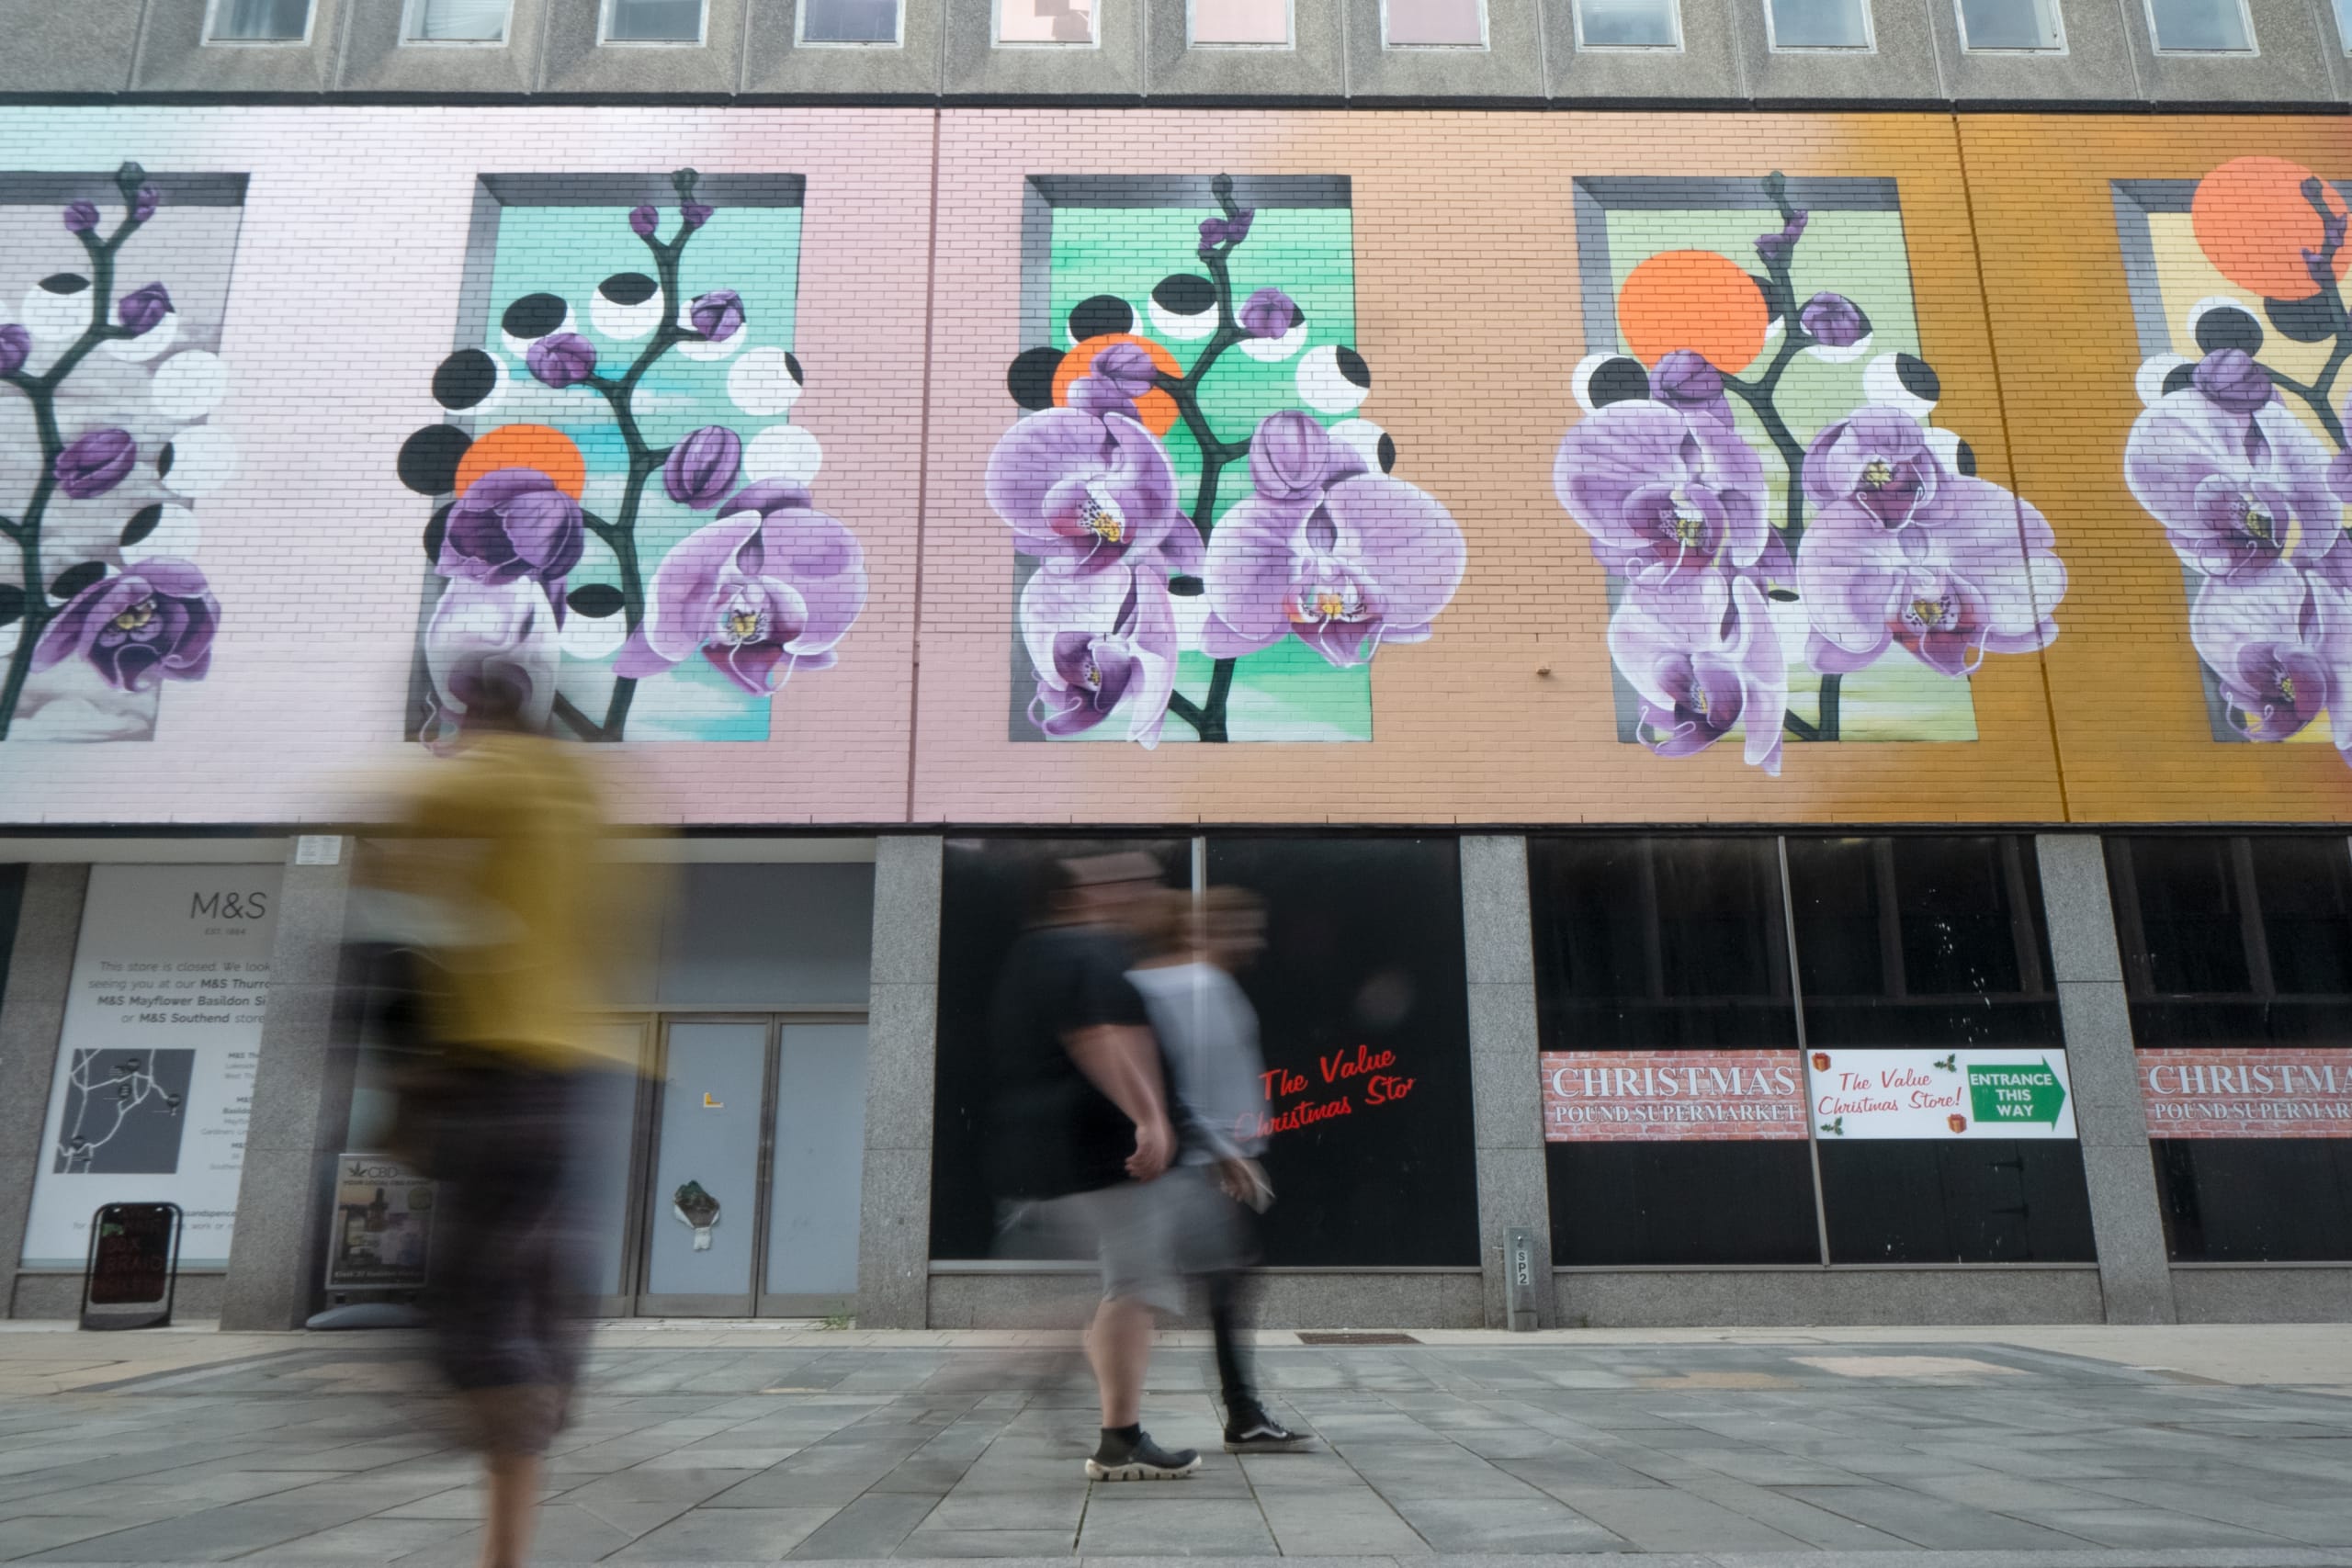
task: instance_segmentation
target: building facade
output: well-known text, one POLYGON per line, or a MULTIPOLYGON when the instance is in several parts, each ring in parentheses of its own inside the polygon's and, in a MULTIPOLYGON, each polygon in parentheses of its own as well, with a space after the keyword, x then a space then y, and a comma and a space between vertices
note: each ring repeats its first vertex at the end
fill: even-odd
POLYGON ((986 999, 1036 860, 1087 846, 1148 849, 1178 887, 1239 883, 1269 900, 1272 948, 1247 981, 1266 1026, 1270 1321, 1307 1325, 2312 1319, 2352 1317, 2352 14, 2312 0, 0 0, 0 1231, 13 1316, 70 1314, 97 1204, 168 1199, 186 1210, 184 1311, 278 1327, 423 1265, 430 1209, 378 1160, 383 1100, 346 1022, 352 874, 398 780, 463 727, 469 657, 526 672, 538 719, 592 749, 638 864, 673 890, 614 976, 604 1025, 645 1074, 614 1083, 593 1214, 607 1310, 641 1314, 854 1313, 883 1326, 1022 1322, 1067 1282, 1000 1247, 982 1169, 986 999))

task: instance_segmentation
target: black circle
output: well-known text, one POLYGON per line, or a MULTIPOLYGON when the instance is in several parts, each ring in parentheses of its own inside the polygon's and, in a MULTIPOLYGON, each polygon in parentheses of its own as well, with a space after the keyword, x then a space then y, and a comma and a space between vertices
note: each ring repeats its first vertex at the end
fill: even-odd
POLYGON ((801 366, 795 355, 788 351, 785 355, 787 370, 796 384, 805 386, 805 378, 801 366))
POLYGON ((659 283, 652 277, 638 272, 622 272, 608 276, 599 287, 599 294, 618 306, 635 306, 649 300, 658 292, 659 283))
POLYGON ((1214 309, 1216 299, 1215 286, 1207 277, 1193 274, 1178 274, 1164 277, 1152 290, 1152 299, 1162 309, 1173 314, 1188 316, 1199 314, 1214 309))
POLYGON ((405 440, 398 456, 397 471, 403 484, 417 494, 428 496, 447 495, 455 490, 458 467, 472 443, 467 434, 447 423, 421 427, 405 440))
POLYGON ((126 524, 119 536, 119 545, 125 548, 135 547, 150 536, 160 524, 164 509, 160 503, 152 503, 137 511, 126 524))
POLYGON ((1973 478, 1978 472, 1978 466, 1975 455, 1970 444, 1963 439, 1957 443, 1955 453, 1955 462, 1961 475, 1973 478))
POLYGON ((1096 295, 1081 301, 1069 313, 1068 323, 1073 339, 1080 342, 1102 335, 1130 333, 1135 323, 1135 311, 1125 299, 1113 295, 1096 295))
POLYGON ((2322 342, 2336 333, 2342 323, 2339 314, 2324 295, 2314 295, 2307 299, 2290 301, 2265 299, 2264 310, 2271 323, 2281 334, 2298 343, 2322 342))
POLYGON ((1060 351, 1049 348, 1033 348, 1016 355, 1007 373, 1007 388, 1017 405, 1026 410, 1036 411, 1050 408, 1053 403, 1053 381, 1064 356, 1060 351))
POLYGON ((619 612, 626 603, 621 590, 611 584, 596 582, 580 585, 570 592, 567 602, 572 611, 589 618, 606 618, 619 612))
POLYGON ((2173 367, 2167 374, 2162 385, 2162 392, 2167 395, 2190 389, 2194 384, 2194 363, 2183 363, 2173 367))
POLYGON ((1351 347, 1341 345, 1337 348, 1337 363, 1339 370, 1345 379, 1361 389, 1369 389, 1373 382, 1368 367, 1363 357, 1351 347))
POLYGON ((1639 361, 1625 355, 1617 355, 1595 367, 1588 380, 1588 395, 1595 409, 1618 401, 1646 399, 1651 391, 1647 373, 1639 361))
POLYGON ((88 560, 78 563, 61 573, 52 581, 50 592, 52 598, 60 602, 69 600, 105 578, 107 570, 101 561, 88 560))
POLYGON ((503 315, 502 325, 505 333, 519 339, 535 340, 550 334, 560 327, 568 312, 568 306, 562 298, 552 293, 539 292, 520 297, 508 306, 503 315))
POLYGON ((174 443, 167 442, 160 449, 154 461, 159 479, 167 479, 175 463, 175 446, 174 443))
POLYGON ((43 291, 58 296, 69 296, 84 291, 90 287, 90 280, 79 275, 71 273, 59 273, 42 278, 38 285, 43 291))
POLYGON ((437 564, 449 514, 456 502, 449 502, 437 509, 424 531, 423 541, 427 562, 437 564))
POLYGON ((446 410, 459 411, 472 408, 491 395, 498 382, 497 364, 484 350, 469 348, 453 353, 443 361, 434 373, 433 396, 446 410))
POLYGON ((2264 341, 2264 333, 2260 324, 2251 313, 2240 308, 2231 306, 2210 309, 2199 317, 2195 331, 2196 342, 2207 353, 2226 349, 2239 349, 2250 355, 2259 352, 2264 341))
POLYGON ((1170 593, 1176 597, 1196 597, 1205 594, 1205 582, 1201 577, 1186 574, 1177 574, 1170 578, 1168 585, 1170 593))
POLYGON ((1925 361, 1908 354, 1898 354, 1896 357, 1896 378, 1904 389, 1914 396, 1929 402, 1935 402, 1940 396, 1939 378, 1925 361))
POLYGON ((1384 473, 1392 472, 1397 456, 1396 445, 1392 437, 1384 433, 1377 445, 1376 454, 1380 468, 1384 473))

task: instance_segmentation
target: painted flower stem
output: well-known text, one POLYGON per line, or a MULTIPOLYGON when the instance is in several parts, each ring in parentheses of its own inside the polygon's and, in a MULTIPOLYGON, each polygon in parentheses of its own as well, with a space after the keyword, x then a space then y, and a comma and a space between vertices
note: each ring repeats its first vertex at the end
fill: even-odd
POLYGON ((92 231, 74 231, 90 260, 91 319, 72 345, 38 377, 16 371, 0 378, 28 400, 41 446, 38 478, 23 515, 13 522, 0 518, 0 533, 17 544, 21 565, 23 598, 17 644, 10 653, 5 682, 0 682, 0 740, 7 738, 40 636, 53 617, 42 568, 40 536, 47 508, 58 487, 56 466, 64 444, 56 416, 56 393, 67 378, 102 342, 135 335, 126 328, 111 323, 116 254, 122 243, 143 225, 136 211, 138 191, 146 180, 144 169, 133 162, 119 167, 114 179, 124 204, 124 214, 112 234, 101 242, 92 231))
POLYGON ((2321 218, 2324 238, 2318 252, 2306 252, 2314 281, 2338 324, 2331 355, 2310 384, 2301 383, 2266 366, 2261 367, 2276 386, 2299 397, 2311 410, 2340 452, 2347 446, 2347 433, 2334 405, 2335 383, 2347 363, 2352 363, 2352 314, 2347 313, 2334 264, 2345 242, 2334 229, 2334 215, 2325 201, 2325 192, 2312 180, 2303 191, 2306 199, 2321 218))
MULTIPOLYGON (((1241 240, 1228 239, 1201 247, 1198 254, 1212 280, 1216 299, 1218 324, 1184 376, 1155 375, 1155 384, 1170 397, 1202 453, 1202 473, 1190 516, 1204 543, 1215 528, 1215 508, 1223 468, 1248 456, 1249 443, 1226 441, 1217 437, 1200 408, 1199 392, 1205 378, 1225 351, 1247 336, 1238 321, 1227 258, 1241 240)), ((1169 711, 1187 722, 1203 742, 1227 742, 1229 739, 1225 713, 1234 674, 1234 659, 1216 660, 1208 691, 1198 705, 1179 693, 1170 696, 1169 711)), ((1234 197, 1232 177, 1219 174, 1210 186, 1227 221, 1238 220, 1241 210, 1234 197)))
MULTIPOLYGON (((618 563, 626 627, 632 634, 639 629, 645 615, 645 595, 635 531, 646 488, 668 458, 671 447, 654 447, 646 441, 633 407, 634 395, 646 375, 669 349, 696 335, 679 324, 683 304, 678 268, 684 243, 700 226, 687 222, 682 213, 677 232, 666 243, 650 232, 639 236, 654 258, 663 304, 661 326, 624 375, 616 379, 597 373, 583 382, 602 396, 611 409, 629 457, 621 506, 610 524, 590 516, 586 525, 612 548, 618 563)), ((584 739, 610 743, 622 740, 638 682, 633 677, 616 676, 602 721, 591 718, 571 701, 559 695, 553 712, 584 739)), ((671 176, 682 206, 692 202, 698 175, 694 169, 681 169, 671 176)))

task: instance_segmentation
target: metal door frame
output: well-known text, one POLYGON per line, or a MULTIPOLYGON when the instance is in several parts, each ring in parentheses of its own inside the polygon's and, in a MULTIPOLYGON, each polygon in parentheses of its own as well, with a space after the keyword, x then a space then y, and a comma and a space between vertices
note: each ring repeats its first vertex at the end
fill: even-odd
POLYGON ((641 1013, 651 1050, 637 1100, 622 1275, 626 1292, 616 1304, 630 1316, 728 1317, 806 1316, 855 1309, 854 1292, 837 1296, 775 1295, 765 1290, 772 1215, 775 1125, 784 1029, 792 1024, 868 1024, 869 1010, 836 1007, 803 1010, 663 1010, 641 1013), (649 1187, 658 1158, 672 1028, 681 1022, 763 1025, 762 1081, 751 1224, 752 1227, 750 1288, 742 1293, 658 1294, 649 1290, 652 1229, 658 1223, 658 1197, 649 1187))

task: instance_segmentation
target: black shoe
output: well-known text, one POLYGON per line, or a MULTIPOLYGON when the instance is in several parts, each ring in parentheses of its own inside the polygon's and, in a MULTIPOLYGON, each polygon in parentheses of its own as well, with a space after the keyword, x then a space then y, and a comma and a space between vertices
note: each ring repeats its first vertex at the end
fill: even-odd
POLYGON ((1190 1474, 1201 1466, 1200 1455, 1193 1450, 1170 1451, 1159 1447, 1147 1433, 1141 1433, 1130 1443, 1107 1437, 1084 1465, 1089 1481, 1106 1482, 1177 1479, 1190 1474))
POLYGON ((1284 1427, 1260 1409, 1245 1409, 1233 1413, 1226 1429, 1224 1446, 1227 1451, 1236 1453, 1298 1451, 1309 1445, 1313 1438, 1284 1427))

